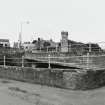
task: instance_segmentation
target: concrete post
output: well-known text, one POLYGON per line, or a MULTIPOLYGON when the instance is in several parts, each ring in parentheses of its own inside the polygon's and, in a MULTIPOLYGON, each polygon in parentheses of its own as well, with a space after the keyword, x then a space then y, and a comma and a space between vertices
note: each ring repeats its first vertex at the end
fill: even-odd
POLYGON ((41 46, 40 48, 40 53, 41 51, 41 46))
POLYGON ((71 52, 71 44, 67 47, 69 47, 69 52, 71 52))
POLYGON ((47 47, 47 53, 48 51, 48 45, 47 47))
POLYGON ((50 69, 51 68, 51 64, 49 63, 51 63, 50 54, 48 56, 48 68, 50 69))
POLYGON ((87 63, 87 69, 89 69, 89 53, 87 53, 87 60, 86 65, 87 63))
POLYGON ((58 50, 58 46, 56 44, 56 53, 58 50))
POLYGON ((4 55, 4 68, 6 66, 5 57, 4 55))
POLYGON ((22 56, 22 67, 24 67, 24 56, 22 56))
POLYGON ((89 52, 93 51, 91 49, 91 43, 89 43, 89 52))

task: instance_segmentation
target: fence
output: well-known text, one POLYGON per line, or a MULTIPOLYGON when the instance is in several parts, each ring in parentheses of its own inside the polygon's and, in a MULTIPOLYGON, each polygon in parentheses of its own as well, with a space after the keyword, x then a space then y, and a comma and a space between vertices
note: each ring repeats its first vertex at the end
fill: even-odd
MULTIPOLYGON (((67 53, 63 53, 56 50, 56 52, 52 52, 48 50, 45 52, 40 51, 31 53, 24 52, 24 50, 15 49, 9 48, 1 48, 0 51, 0 65, 4 65, 4 66, 8 65, 15 66, 22 66, 20 67, 28 66, 28 64, 34 67, 39 63, 39 62, 43 64, 47 63, 49 68, 51 68, 51 64, 59 65, 69 67, 73 67, 89 69, 92 68, 104 68, 104 59, 105 53, 97 43, 94 44, 90 43, 86 44, 80 43, 75 43, 71 41, 67 47, 69 48, 69 52, 67 53), (10 56, 13 55, 13 57, 10 56), (30 60, 30 62, 27 61, 30 60)), ((99 42, 102 44, 105 42, 99 42)))
MULTIPOLYGON (((89 69, 93 69, 92 68, 94 69, 105 68, 105 54, 99 54, 101 55, 97 54, 97 56, 95 53, 95 55, 88 53, 86 54, 88 55, 77 56, 73 56, 62 54, 55 54, 55 55, 51 53, 47 54, 49 53, 45 54, 47 53, 44 54, 40 53, 33 53, 35 54, 30 53, 26 53, 24 57, 26 59, 34 60, 44 63, 49 63, 49 67, 51 62, 51 64, 58 64, 63 66, 74 67, 89 69)), ((30 62, 33 63, 39 63, 37 62, 30 62)))
POLYGON ((45 56, 38 54, 40 55, 36 54, 25 54, 27 55, 20 57, 22 58, 10 58, 9 56, 9 58, 6 56, 2 56, 2 58, 0 58, 0 65, 4 65, 4 68, 6 65, 10 65, 14 66, 18 65, 22 67, 27 66, 28 68, 28 64, 34 67, 36 67, 32 65, 37 65, 38 63, 47 64, 48 64, 48 68, 51 68, 51 64, 59 65, 63 66, 72 67, 82 68, 89 69, 94 69, 105 68, 105 55, 90 55, 88 52, 87 55, 79 56, 63 56, 61 55, 57 56, 53 56, 50 54, 49 54, 45 56), (31 61, 28 61, 29 60, 31 61))
MULTIPOLYGON (((63 88, 76 89, 81 89, 94 88, 99 86, 105 84, 105 69, 102 70, 102 68, 105 68, 105 56, 104 54, 98 55, 92 55, 89 53, 86 54, 88 55, 78 56, 66 56, 63 54, 62 54, 58 56, 52 56, 51 53, 50 53, 45 56, 44 56, 40 54, 36 56, 35 56, 36 54, 29 55, 28 57, 26 56, 19 58, 9 58, 6 56, 2 56, 2 59, 0 59, 0 62, 2 62, 3 66, 0 66, 0 77, 5 78, 13 79, 23 81, 35 83, 57 87, 63 88), (84 67, 84 69, 89 69, 90 71, 86 70, 89 71, 85 73, 81 72, 80 73, 73 69, 67 69, 69 70, 61 69, 63 70, 55 69, 50 69, 52 63, 58 64, 60 61, 60 64, 64 64, 67 66, 73 66, 80 65, 77 67, 84 67), (25 62, 25 59, 31 59, 32 61, 27 63, 33 64, 31 63, 35 64, 40 63, 33 60, 35 60, 42 61, 41 63, 49 63, 49 68, 45 68, 41 69, 41 68, 24 67, 24 65, 28 62, 25 62), (19 63, 21 66, 22 67, 12 66, 7 66, 8 62, 11 63, 11 62, 15 64, 15 63, 19 63), (93 69, 97 70, 99 71, 93 71, 93 69), (50 55, 50 56, 47 55, 51 54, 50 55)), ((81 71, 83 70, 82 68, 81 71)))

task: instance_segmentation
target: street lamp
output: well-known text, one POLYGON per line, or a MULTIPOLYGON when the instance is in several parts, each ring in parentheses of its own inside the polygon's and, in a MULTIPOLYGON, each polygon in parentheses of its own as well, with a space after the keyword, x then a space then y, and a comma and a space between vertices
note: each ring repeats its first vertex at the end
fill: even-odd
POLYGON ((29 24, 31 22, 27 21, 22 21, 20 24, 20 28, 19 37, 19 41, 18 39, 19 43, 19 48, 21 48, 22 44, 22 34, 23 28, 23 24, 29 24))

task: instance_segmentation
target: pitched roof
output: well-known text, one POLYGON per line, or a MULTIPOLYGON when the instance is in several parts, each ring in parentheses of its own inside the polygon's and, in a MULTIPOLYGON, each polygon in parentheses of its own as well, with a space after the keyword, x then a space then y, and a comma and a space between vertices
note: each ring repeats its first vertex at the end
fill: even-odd
POLYGON ((9 39, 0 39, 0 42, 9 42, 9 39))

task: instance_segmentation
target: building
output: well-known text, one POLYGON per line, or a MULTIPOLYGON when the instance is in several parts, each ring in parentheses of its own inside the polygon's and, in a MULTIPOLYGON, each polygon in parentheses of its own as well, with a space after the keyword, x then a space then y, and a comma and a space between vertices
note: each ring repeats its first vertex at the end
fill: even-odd
POLYGON ((44 40, 40 38, 37 39, 39 40, 34 40, 32 43, 35 45, 34 50, 47 51, 56 51, 58 49, 56 49, 58 45, 58 44, 51 39, 49 40, 44 40))
MULTIPOLYGON (((72 55, 84 55, 88 53, 86 52, 89 52, 96 53, 101 51, 101 48, 96 44, 87 44, 79 42, 78 42, 71 40, 68 39, 68 32, 66 31, 61 31, 61 41, 59 42, 54 42, 51 38, 50 40, 46 40, 39 38, 36 40, 31 41, 33 42, 26 42, 22 43, 22 47, 25 51, 40 52, 51 52, 64 53, 72 55)), ((15 47, 18 45, 19 44, 14 43, 16 44, 15 47)))
POLYGON ((40 38, 37 39, 39 40, 34 40, 32 43, 35 45, 34 50, 46 51, 49 52, 47 51, 56 52, 65 52, 63 53, 69 52, 70 49, 69 48, 70 43, 68 43, 69 39, 68 41, 68 32, 66 31, 62 31, 61 34, 61 41, 58 43, 53 41, 52 39, 48 40, 44 40, 40 38))
POLYGON ((13 48, 19 48, 19 43, 18 42, 14 42, 13 48))
POLYGON ((30 51, 35 48, 35 45, 33 43, 29 42, 25 42, 23 43, 22 44, 22 48, 26 51, 30 51))
POLYGON ((68 52, 68 32, 64 31, 62 31, 61 34, 61 52, 68 52))
POLYGON ((0 39, 0 47, 10 47, 10 44, 9 39, 0 39))

